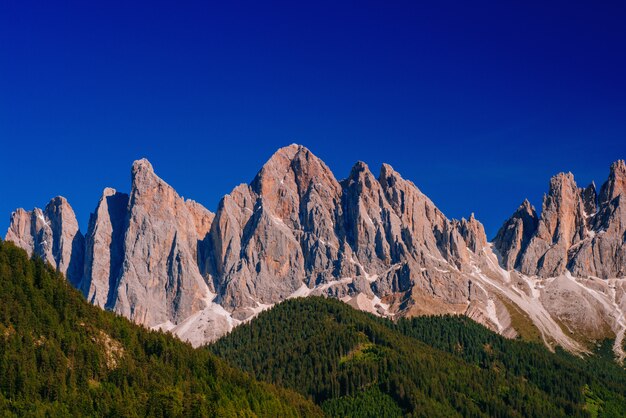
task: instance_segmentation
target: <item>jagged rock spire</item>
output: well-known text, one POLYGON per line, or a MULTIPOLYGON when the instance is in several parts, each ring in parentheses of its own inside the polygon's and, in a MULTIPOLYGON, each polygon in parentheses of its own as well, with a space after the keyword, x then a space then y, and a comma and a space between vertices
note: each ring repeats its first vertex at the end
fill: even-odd
POLYGON ((493 241, 496 249, 501 254, 503 266, 508 270, 519 268, 520 256, 525 250, 530 240, 537 229, 538 223, 538 217, 534 208, 526 198, 524 201, 507 221, 502 225, 493 241))
POLYGON ((131 171, 132 186, 127 209, 124 236, 124 255, 112 308, 117 312, 147 326, 153 326, 168 322, 175 324, 207 306, 206 300, 209 295, 209 288, 200 273, 196 257, 199 238, 197 231, 203 228, 196 225, 196 217, 189 211, 188 206, 173 188, 155 174, 151 164, 145 158, 134 162, 131 171))

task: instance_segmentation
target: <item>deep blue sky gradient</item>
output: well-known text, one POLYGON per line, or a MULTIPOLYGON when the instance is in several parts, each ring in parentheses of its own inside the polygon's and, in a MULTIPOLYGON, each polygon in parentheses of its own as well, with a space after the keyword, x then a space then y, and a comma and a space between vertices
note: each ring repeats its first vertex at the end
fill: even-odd
POLYGON ((4 236, 13 208, 43 206, 56 194, 67 197, 78 215, 83 232, 104 186, 128 192, 132 160, 149 157, 157 173, 184 195, 214 210, 221 196, 241 182, 248 182, 277 148, 295 142, 306 145, 344 179, 356 160, 365 160, 376 174, 384 161, 417 184, 449 217, 467 216, 474 211, 491 237, 526 196, 539 207, 550 176, 560 171, 572 171, 581 185, 606 180, 610 162, 626 156, 626 1, 593 2, 396 2, 240 2, 151 2, 3 0, 0 4, 0 232, 4 236))

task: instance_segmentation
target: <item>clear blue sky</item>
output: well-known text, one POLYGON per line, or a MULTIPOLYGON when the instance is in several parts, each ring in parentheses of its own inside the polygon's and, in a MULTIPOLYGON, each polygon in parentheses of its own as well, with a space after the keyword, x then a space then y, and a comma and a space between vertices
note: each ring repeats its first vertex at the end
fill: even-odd
POLYGON ((450 217, 468 216, 472 211, 485 225, 490 238, 526 196, 539 206, 550 176, 560 171, 572 171, 580 183, 605 181, 611 161, 626 157, 626 2, 525 2, 519 1, 465 2, 366 2, 236 1, 214 2, 51 1, 3 0, 0 4, 0 233, 4 235, 13 208, 43 206, 56 194, 67 197, 77 213, 83 231, 105 185, 128 192, 132 160, 149 157, 158 174, 184 195, 214 210, 221 196, 241 182, 248 182, 276 148, 295 142, 306 145, 329 165, 338 178, 346 177, 354 161, 365 160, 377 175, 381 162, 388 162, 425 192, 450 217))

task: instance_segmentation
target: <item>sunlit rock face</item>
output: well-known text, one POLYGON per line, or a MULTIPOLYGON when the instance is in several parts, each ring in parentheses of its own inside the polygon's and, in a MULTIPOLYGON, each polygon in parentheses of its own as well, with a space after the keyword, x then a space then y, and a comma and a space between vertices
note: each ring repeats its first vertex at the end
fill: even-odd
POLYGON ((128 202, 124 238, 124 256, 112 309, 138 323, 153 326, 170 321, 176 324, 206 306, 205 299, 208 295, 208 289, 199 271, 197 260, 198 230, 196 220, 185 201, 166 183, 155 174, 151 165, 146 159, 134 162, 132 169, 132 184, 128 202))

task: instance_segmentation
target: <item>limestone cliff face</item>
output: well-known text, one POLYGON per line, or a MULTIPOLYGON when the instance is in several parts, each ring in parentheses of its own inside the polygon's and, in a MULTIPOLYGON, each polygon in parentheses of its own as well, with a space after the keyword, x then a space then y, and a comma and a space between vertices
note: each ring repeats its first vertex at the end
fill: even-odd
POLYGON ((65 198, 59 196, 51 200, 43 211, 35 207, 31 212, 20 208, 12 214, 10 226, 6 236, 7 240, 12 241, 27 251, 29 255, 36 254, 55 267, 59 271, 63 273, 73 285, 77 286, 81 280, 84 255, 84 236, 79 232, 78 223, 73 210, 65 198))
POLYGON ((175 324, 205 307, 208 289, 200 273, 196 259, 198 240, 198 228, 195 219, 184 200, 166 183, 155 174, 150 163, 145 159, 134 162, 132 169, 132 185, 128 203, 124 237, 124 255, 114 301, 112 306, 115 311, 139 323, 149 326, 154 326, 169 321, 175 324))

